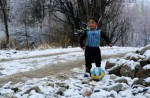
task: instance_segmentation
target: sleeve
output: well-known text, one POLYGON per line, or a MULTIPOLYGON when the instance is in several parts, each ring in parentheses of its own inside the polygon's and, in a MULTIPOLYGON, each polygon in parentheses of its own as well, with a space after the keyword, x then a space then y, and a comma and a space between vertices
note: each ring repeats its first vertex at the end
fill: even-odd
POLYGON ((111 42, 109 38, 107 36, 102 30, 101 33, 101 37, 105 40, 107 44, 111 44, 111 42))
POLYGON ((87 35, 85 30, 84 32, 80 37, 80 46, 81 48, 85 46, 84 44, 84 40, 85 40, 87 35))

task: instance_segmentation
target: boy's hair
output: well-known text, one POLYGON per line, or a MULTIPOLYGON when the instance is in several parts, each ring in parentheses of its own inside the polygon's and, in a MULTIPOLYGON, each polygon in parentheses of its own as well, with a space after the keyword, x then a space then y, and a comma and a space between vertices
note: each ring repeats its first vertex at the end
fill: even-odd
POLYGON ((88 20, 88 21, 92 19, 93 20, 94 20, 97 24, 99 20, 95 17, 90 17, 88 20))

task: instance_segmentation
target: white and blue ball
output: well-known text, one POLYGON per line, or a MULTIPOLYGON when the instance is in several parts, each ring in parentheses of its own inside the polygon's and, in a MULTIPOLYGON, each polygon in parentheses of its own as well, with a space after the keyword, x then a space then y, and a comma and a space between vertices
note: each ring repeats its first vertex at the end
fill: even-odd
POLYGON ((94 68, 91 72, 91 75, 92 79, 96 80, 100 80, 105 76, 105 72, 99 67, 94 68))

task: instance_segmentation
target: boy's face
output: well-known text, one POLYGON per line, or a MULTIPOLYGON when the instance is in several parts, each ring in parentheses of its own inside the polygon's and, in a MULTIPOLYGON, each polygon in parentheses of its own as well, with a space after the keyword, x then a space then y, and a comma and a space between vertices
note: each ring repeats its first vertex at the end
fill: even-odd
POLYGON ((92 30, 96 30, 97 26, 97 23, 92 19, 90 19, 88 23, 88 27, 92 30))

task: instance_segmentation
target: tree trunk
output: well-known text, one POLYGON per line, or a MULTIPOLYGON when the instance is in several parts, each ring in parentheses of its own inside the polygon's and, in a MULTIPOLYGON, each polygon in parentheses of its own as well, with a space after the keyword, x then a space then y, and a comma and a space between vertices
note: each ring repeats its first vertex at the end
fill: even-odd
POLYGON ((6 44, 9 44, 9 35, 8 24, 7 20, 8 22, 7 14, 5 10, 3 9, 4 22, 5 28, 6 41, 6 44))

